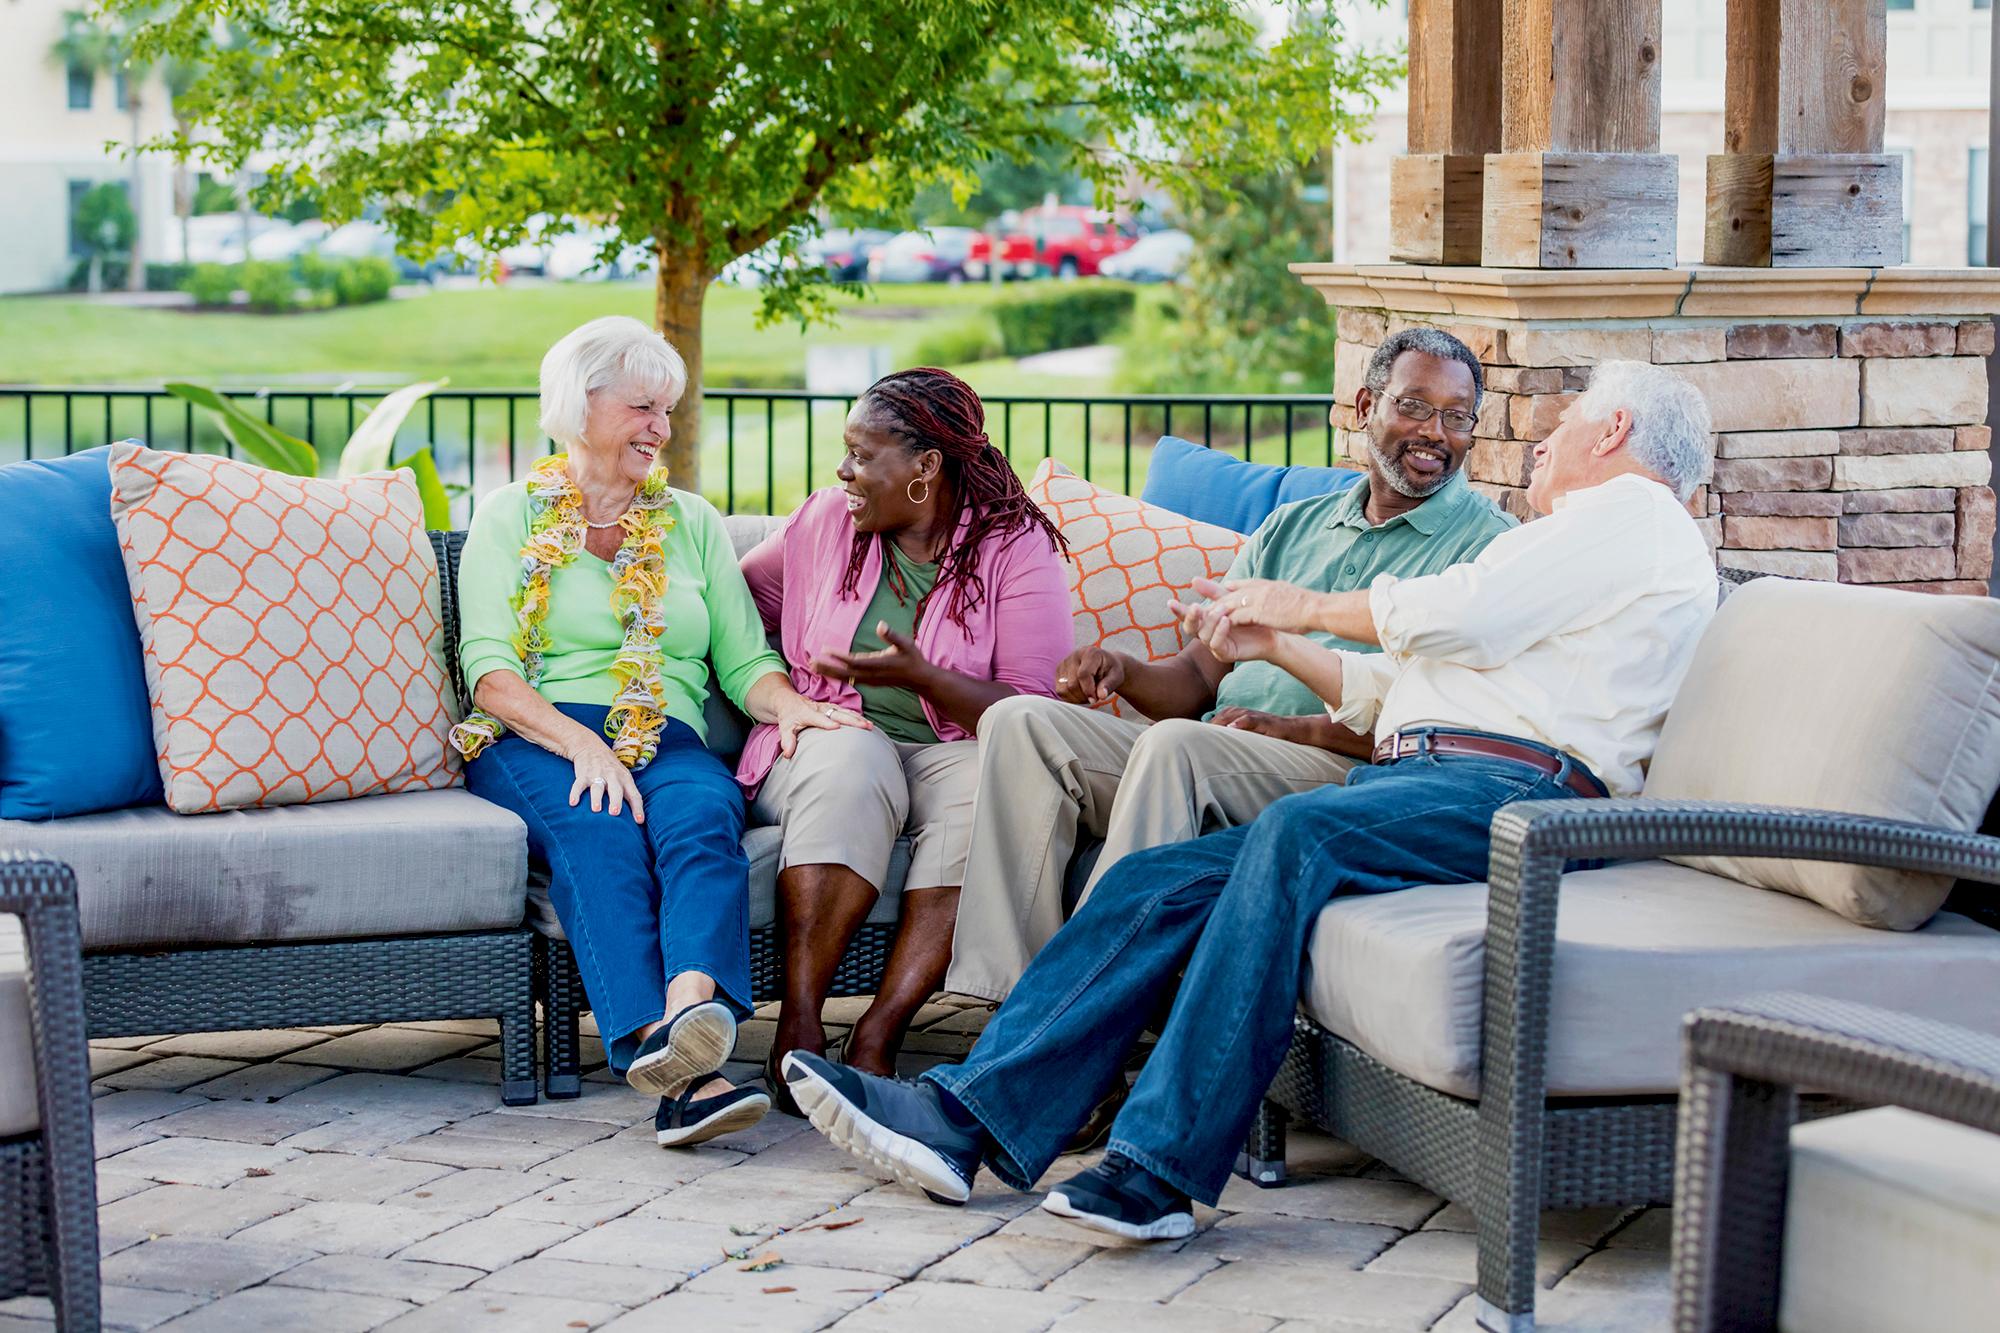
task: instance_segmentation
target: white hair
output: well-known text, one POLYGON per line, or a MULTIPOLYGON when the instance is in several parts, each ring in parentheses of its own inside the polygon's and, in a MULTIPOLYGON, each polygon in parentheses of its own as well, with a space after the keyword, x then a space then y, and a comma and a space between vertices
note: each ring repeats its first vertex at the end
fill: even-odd
POLYGON ((545 355, 540 366, 540 429, 564 449, 573 448, 579 443, 588 414, 589 394, 619 383, 629 383, 638 390, 675 403, 684 393, 688 376, 682 358, 662 335, 633 317, 607 316, 586 322, 555 343, 545 355))
POLYGON ((1607 361, 1596 366, 1576 408, 1591 422, 1608 422, 1617 408, 1629 412, 1632 422, 1626 447, 1635 460, 1665 483, 1684 503, 1711 476, 1713 461, 1712 417, 1701 393, 1689 382, 1665 368, 1635 361, 1607 361))

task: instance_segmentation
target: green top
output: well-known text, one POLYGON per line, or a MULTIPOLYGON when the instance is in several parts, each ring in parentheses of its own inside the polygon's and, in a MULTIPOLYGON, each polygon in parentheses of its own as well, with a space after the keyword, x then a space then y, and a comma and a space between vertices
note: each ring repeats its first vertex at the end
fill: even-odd
MULTIPOLYGON (((905 636, 914 636, 918 605, 936 584, 940 567, 935 563, 917 563, 904 556, 893 541, 884 543, 902 576, 906 598, 899 600, 886 568, 856 630, 851 649, 855 654, 878 651, 889 646, 887 641, 875 628, 885 620, 892 629, 905 636)), ((924 711, 920 696, 912 689, 897 686, 855 684, 861 697, 864 715, 892 741, 916 744, 935 744, 940 740, 924 711)))
MULTIPOLYGON (((1434 574, 1472 559, 1495 537, 1518 522, 1468 485, 1461 471, 1421 505, 1378 526, 1370 526, 1364 511, 1369 489, 1365 478, 1337 493, 1291 503, 1276 510, 1251 534, 1227 573, 1226 579, 1274 579, 1329 593, 1365 589, 1380 574, 1410 577, 1434 574)), ((1268 662, 1255 661, 1236 664, 1219 686, 1215 708, 1241 707, 1278 715, 1304 716, 1324 712, 1325 704, 1295 677, 1268 662)), ((1307 636, 1328 648, 1375 653, 1379 648, 1317 633, 1307 636)))
MULTIPOLYGON (((676 521, 663 542, 667 582, 663 605, 665 630, 660 640, 665 712, 706 739, 703 714, 711 658, 721 691, 741 708, 749 686, 768 672, 786 673, 785 663, 767 644, 764 627, 717 510, 700 496, 675 489, 669 511, 676 521)), ((530 527, 526 482, 515 482, 481 498, 463 549, 459 575, 460 659, 466 681, 473 686, 489 671, 504 670, 526 678, 515 644, 522 549, 530 527)), ((609 706, 617 693, 611 669, 624 635, 613 606, 610 565, 585 551, 550 575, 550 606, 543 626, 550 642, 539 691, 549 702, 609 706)))

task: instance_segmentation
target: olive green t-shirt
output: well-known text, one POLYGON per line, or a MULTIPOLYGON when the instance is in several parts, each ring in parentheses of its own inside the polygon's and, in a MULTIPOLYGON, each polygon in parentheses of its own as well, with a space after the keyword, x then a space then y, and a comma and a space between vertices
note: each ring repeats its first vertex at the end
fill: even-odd
MULTIPOLYGON (((1372 527, 1364 514, 1369 491, 1366 478, 1337 493, 1279 507, 1251 534, 1225 578, 1280 580, 1325 593, 1367 589, 1378 574, 1412 577, 1434 574, 1474 558, 1496 535, 1518 525, 1516 520, 1469 486, 1462 471, 1419 507, 1372 527)), ((1235 665, 1218 688, 1215 711, 1236 706, 1278 715, 1303 716, 1324 712, 1325 704, 1295 677, 1269 662, 1253 661, 1235 665)), ((1375 653, 1379 648, 1317 633, 1307 636, 1329 648, 1375 653)))
MULTIPOLYGON (((854 636, 850 651, 857 654, 878 651, 888 647, 888 641, 876 631, 878 624, 885 622, 896 632, 907 637, 914 636, 918 607, 935 586, 939 571, 938 564, 910 561, 892 541, 883 543, 901 576, 904 594, 899 598, 886 565, 854 636)), ((940 740, 926 716, 918 693, 906 687, 856 684, 864 716, 893 741, 916 744, 935 744, 940 740)))

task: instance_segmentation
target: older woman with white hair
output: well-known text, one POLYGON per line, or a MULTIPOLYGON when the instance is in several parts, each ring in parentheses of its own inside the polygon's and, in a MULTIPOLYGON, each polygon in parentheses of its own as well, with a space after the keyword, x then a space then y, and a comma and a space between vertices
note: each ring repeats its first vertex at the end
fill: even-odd
POLYGON ((661 1098, 655 1137, 665 1146, 689 1145, 756 1122, 770 1107, 763 1091, 735 1088, 719 1075, 750 1003, 744 798, 729 768, 706 749, 703 715, 710 665, 723 694, 758 721, 775 724, 788 756, 803 729, 868 725, 856 712, 802 698, 765 640, 763 625, 716 510, 698 495, 672 488, 657 461, 687 379, 681 358, 659 334, 632 318, 606 317, 584 324, 554 345, 541 363, 541 428, 564 449, 480 501, 461 557, 461 667, 476 709, 453 733, 472 791, 521 815, 533 854, 549 866, 551 899, 571 944, 612 1065, 638 1090, 661 1098))

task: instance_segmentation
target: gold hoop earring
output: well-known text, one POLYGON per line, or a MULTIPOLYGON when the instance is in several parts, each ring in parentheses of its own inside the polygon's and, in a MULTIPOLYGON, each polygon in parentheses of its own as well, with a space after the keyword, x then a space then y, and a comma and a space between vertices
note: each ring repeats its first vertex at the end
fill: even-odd
POLYGON ((906 496, 912 504, 921 505, 928 501, 931 491, 930 484, 926 478, 918 477, 913 479, 906 487, 906 496), (919 481, 924 484, 924 494, 920 497, 913 493, 919 481))

